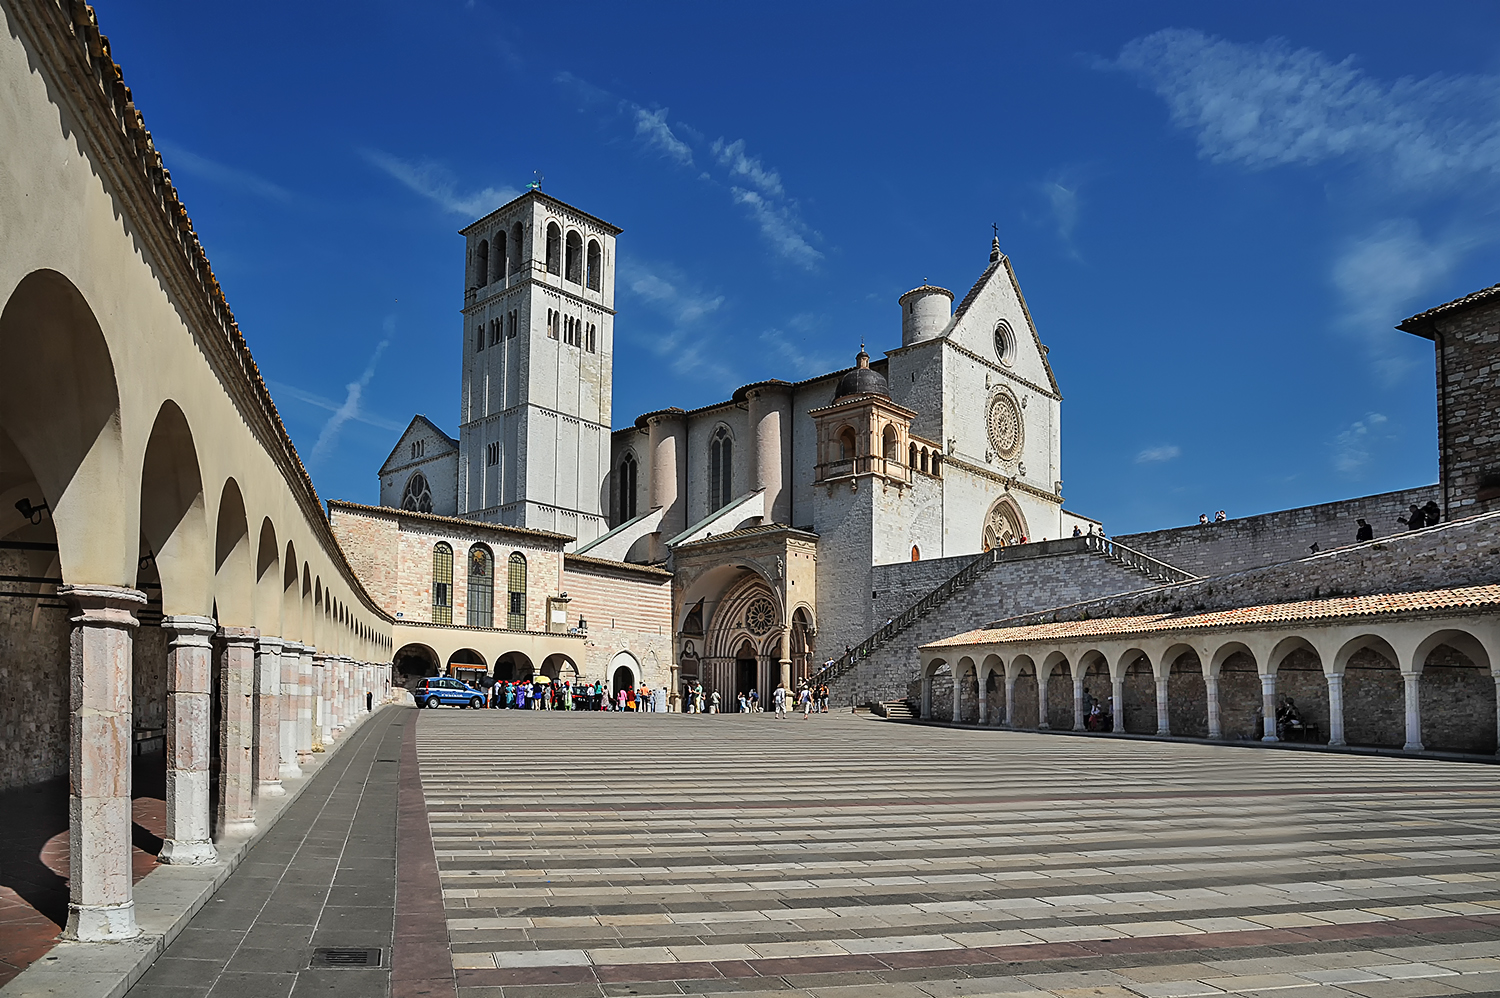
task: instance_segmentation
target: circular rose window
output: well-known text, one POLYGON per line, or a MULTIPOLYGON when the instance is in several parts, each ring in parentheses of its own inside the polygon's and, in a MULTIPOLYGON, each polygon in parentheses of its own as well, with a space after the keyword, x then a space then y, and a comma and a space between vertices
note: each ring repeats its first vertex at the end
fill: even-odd
POLYGON ((775 624, 776 616, 775 607, 770 599, 762 597, 753 601, 748 608, 746 614, 746 626, 754 635, 761 635, 770 631, 775 624))
POLYGON ((989 440, 992 448, 1003 459, 1010 460, 1016 458, 1021 451, 1024 439, 1024 430, 1019 407, 1010 392, 1002 389, 991 397, 988 404, 986 419, 989 440))

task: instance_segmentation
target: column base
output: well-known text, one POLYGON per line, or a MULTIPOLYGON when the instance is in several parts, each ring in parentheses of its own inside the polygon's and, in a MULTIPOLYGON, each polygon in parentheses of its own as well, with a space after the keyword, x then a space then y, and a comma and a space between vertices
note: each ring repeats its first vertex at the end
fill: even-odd
POLYGON ((290 778, 298 778, 302 776, 302 771, 299 764, 300 760, 299 754, 299 762, 286 762, 281 764, 279 768, 279 775, 282 780, 290 778))
POLYGON ((225 823, 220 838, 243 837, 254 833, 257 826, 253 820, 238 820, 225 823))
POLYGON ((158 859, 161 863, 180 866, 202 866, 218 864, 218 854, 212 843, 207 840, 194 841, 190 840, 179 841, 167 839, 163 843, 158 859))
POLYGON ((1347 744, 1344 740, 1340 739, 1338 740, 1331 740, 1325 744, 1329 747, 1346 747, 1347 744))
POLYGON ((264 781, 259 782, 256 787, 256 792, 259 797, 279 797, 287 794, 278 777, 278 780, 264 781))
POLYGON ((65 938, 82 942, 119 941, 133 939, 142 933, 136 922, 133 901, 121 905, 99 906, 79 906, 70 903, 68 921, 64 933, 65 938))
POLYGON ((1419 752, 1424 751, 1423 743, 1419 742, 1408 742, 1403 745, 1403 751, 1412 752, 1419 752))
POLYGON ((1278 742, 1280 739, 1275 735, 1265 735, 1261 737, 1261 742, 1270 743, 1278 742))
POLYGON ((1158 728, 1156 732, 1156 737, 1170 737, 1171 733, 1169 729, 1163 728, 1158 728))
POLYGON ((1050 725, 1045 721, 1039 721, 1038 725, 1037 730, 1050 730, 1050 725))

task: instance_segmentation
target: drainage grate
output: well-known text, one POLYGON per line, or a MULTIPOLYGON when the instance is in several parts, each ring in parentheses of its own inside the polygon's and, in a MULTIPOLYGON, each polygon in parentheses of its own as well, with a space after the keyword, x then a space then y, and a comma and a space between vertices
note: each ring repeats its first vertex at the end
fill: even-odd
POLYGON ((383 950, 379 948, 319 948, 314 950, 309 964, 310 968, 381 968, 383 950))

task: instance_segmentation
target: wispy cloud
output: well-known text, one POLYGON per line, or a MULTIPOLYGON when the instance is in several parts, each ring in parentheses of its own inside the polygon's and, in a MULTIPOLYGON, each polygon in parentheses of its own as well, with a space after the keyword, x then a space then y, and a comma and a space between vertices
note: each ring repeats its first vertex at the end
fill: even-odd
POLYGON ((1139 464, 1162 463, 1173 460, 1181 455, 1181 448, 1176 445, 1167 444, 1147 448, 1142 450, 1136 455, 1135 462, 1139 464))
POLYGON ((623 253, 619 258, 617 273, 623 290, 636 297, 666 325, 653 328, 648 324, 637 330, 634 337, 660 357, 674 373, 708 378, 724 386, 736 383, 736 371, 722 360, 721 345, 713 334, 711 320, 724 304, 726 297, 696 287, 682 272, 669 264, 647 262, 623 253))
MULTIPOLYGON (((267 382, 275 396, 291 398, 301 402, 329 412, 336 412, 342 407, 342 403, 282 382, 273 382, 267 382)), ((406 424, 369 413, 362 409, 349 419, 385 430, 403 430, 406 424)))
POLYGON ((650 108, 596 86, 566 71, 556 74, 554 81, 573 95, 583 109, 590 110, 613 122, 628 122, 636 142, 682 169, 692 169, 700 179, 724 187, 735 205, 742 205, 776 255, 804 269, 814 270, 825 255, 812 244, 819 236, 803 221, 798 203, 787 194, 780 173, 747 150, 745 139, 730 141, 721 137, 707 144, 708 168, 700 167, 692 149, 695 143, 701 148, 704 134, 684 122, 670 122, 667 108, 650 108))
POLYGON ((1478 176, 1500 176, 1500 75, 1436 75, 1385 82, 1364 73, 1351 57, 1336 61, 1313 49, 1294 49, 1284 38, 1249 44, 1231 42, 1194 30, 1166 29, 1125 44, 1113 65, 1137 76, 1167 102, 1174 123, 1196 133, 1200 155, 1214 162, 1237 162, 1251 169, 1352 159, 1402 188, 1452 187, 1478 176))
POLYGON ((1337 434, 1334 440, 1334 468, 1343 475, 1358 475, 1370 461, 1372 443, 1378 438, 1387 419, 1383 414, 1371 412, 1337 434))
POLYGON ((807 377, 837 369, 842 365, 822 354, 807 349, 808 344, 819 342, 824 323, 822 317, 809 313, 800 313, 791 317, 786 323, 787 329, 771 328, 761 334, 760 340, 766 347, 770 354, 789 366, 796 375, 807 377))
POLYGON ((362 395, 373 378, 379 361, 389 344, 395 329, 395 316, 388 316, 383 325, 384 337, 377 345, 359 379, 346 385, 346 397, 325 423, 311 452, 310 463, 316 464, 330 452, 336 444, 338 436, 343 426, 351 420, 360 418, 362 395))
POLYGON ((478 191, 460 192, 456 179, 447 168, 432 160, 407 161, 378 150, 360 150, 364 159, 414 192, 434 202, 447 212, 471 218, 484 215, 518 196, 520 192, 510 186, 486 187, 478 191))
POLYGON ((1035 220, 1052 229, 1071 257, 1081 259, 1073 238, 1079 221, 1081 204, 1079 192, 1083 182, 1077 170, 1061 168, 1052 171, 1045 179, 1034 186, 1044 206, 1041 218, 1035 220))
POLYGON ((288 190, 249 171, 229 166, 194 153, 168 140, 157 142, 166 166, 173 171, 201 178, 220 187, 252 195, 266 200, 285 203, 292 200, 292 194, 288 190))

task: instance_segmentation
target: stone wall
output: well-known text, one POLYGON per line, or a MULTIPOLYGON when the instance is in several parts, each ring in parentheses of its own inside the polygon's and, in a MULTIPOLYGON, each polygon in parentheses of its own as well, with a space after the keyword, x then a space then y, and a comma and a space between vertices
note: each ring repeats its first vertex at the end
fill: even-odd
MULTIPOLYGON (((1085 550, 1081 542, 1071 538, 1004 549, 1000 561, 953 597, 883 646, 837 683, 833 695, 835 703, 883 701, 911 696, 916 677, 919 645, 981 626, 999 615, 1013 615, 1102 595, 1140 590, 1153 585, 1145 576, 1085 550)), ((973 559, 954 558, 875 567, 875 604, 880 624, 906 609, 973 559)), ((824 658, 842 653, 842 647, 824 648, 824 658)))
MULTIPOLYGON (((69 710, 69 627, 67 610, 40 604, 53 604, 56 599, 0 598, 0 790, 29 785, 68 773, 70 731, 69 710)), ((0 550, 0 573, 12 575, 38 575, 47 569, 33 565, 26 552, 0 550)))
POLYGON ((610 680, 610 665, 620 652, 628 652, 639 665, 642 681, 651 688, 668 687, 671 681, 672 645, 672 577, 664 573, 625 566, 615 568, 592 559, 565 557, 562 589, 568 593, 570 623, 575 624, 580 615, 588 621, 588 638, 584 661, 578 662, 583 678, 610 680))
POLYGON ((1220 575, 1306 557, 1315 542, 1324 551, 1354 544, 1358 518, 1364 518, 1373 527, 1377 540, 1406 530, 1396 519, 1407 515, 1410 503, 1421 505, 1438 498, 1438 487, 1434 485, 1233 519, 1221 522, 1115 536, 1114 541, 1198 576, 1220 575))
POLYGON ((1500 583, 1500 513, 1491 513, 1273 565, 1153 590, 1092 599, 1038 612, 1025 612, 991 621, 994 626, 1161 613, 1208 611, 1341 596, 1413 591, 1500 583))
POLYGON ((1500 434, 1493 417, 1500 404, 1500 303, 1493 302, 1446 317, 1438 317, 1435 322, 1439 338, 1438 394, 1439 398, 1439 441, 1448 514, 1453 517, 1496 508, 1500 501, 1500 434))

